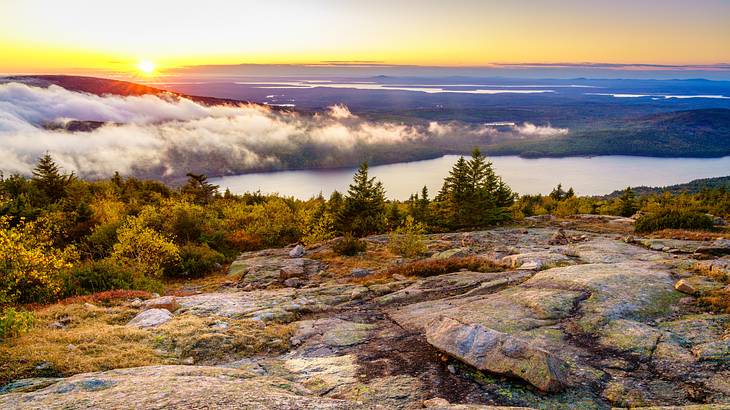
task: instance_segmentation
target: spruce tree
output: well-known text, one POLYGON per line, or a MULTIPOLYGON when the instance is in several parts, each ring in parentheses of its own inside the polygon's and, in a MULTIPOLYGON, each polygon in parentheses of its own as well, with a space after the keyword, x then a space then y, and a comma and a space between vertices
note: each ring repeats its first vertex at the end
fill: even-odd
POLYGON ((380 233, 384 231, 386 223, 385 206, 385 192, 381 182, 375 180, 368 175, 368 163, 364 162, 353 177, 353 183, 349 186, 347 195, 344 199, 343 209, 338 216, 338 223, 344 233, 350 233, 355 236, 360 237, 375 233, 380 233))
POLYGON ((441 212, 441 217, 446 219, 448 228, 463 228, 485 226, 504 220, 507 216, 504 208, 510 206, 515 198, 511 190, 495 173, 491 162, 488 162, 478 149, 475 149, 469 162, 461 156, 443 182, 444 184, 437 198, 438 208, 441 212))
POLYGON ((394 230, 400 226, 403 220, 403 216, 396 201, 391 201, 387 207, 386 217, 387 221, 387 228, 390 232, 394 230))
POLYGON ((44 196, 46 200, 53 203, 57 202, 65 196, 67 187, 73 178, 73 174, 67 175, 62 173, 49 153, 47 153, 41 157, 32 172, 33 176, 33 183, 44 196))
POLYGON ((558 201, 565 199, 566 195, 565 191, 562 188, 562 184, 558 184, 551 192, 549 195, 553 200, 558 201))
POLYGON ((635 195, 633 191, 630 187, 627 187, 619 199, 619 211, 620 215, 625 217, 629 217, 633 215, 637 212, 638 208, 635 199, 635 195))
POLYGON ((209 203, 218 192, 219 186, 209 183, 206 175, 202 174, 187 173, 188 179, 187 183, 181 188, 181 193, 192 195, 196 203, 204 204, 209 203))

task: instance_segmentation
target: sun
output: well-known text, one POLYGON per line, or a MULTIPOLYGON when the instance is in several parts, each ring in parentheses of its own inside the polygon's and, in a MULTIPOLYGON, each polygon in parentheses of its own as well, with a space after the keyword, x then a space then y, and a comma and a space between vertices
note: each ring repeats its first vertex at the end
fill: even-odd
POLYGON ((156 64, 148 60, 141 60, 137 65, 137 69, 138 67, 139 71, 146 75, 150 75, 153 74, 156 68, 156 64))

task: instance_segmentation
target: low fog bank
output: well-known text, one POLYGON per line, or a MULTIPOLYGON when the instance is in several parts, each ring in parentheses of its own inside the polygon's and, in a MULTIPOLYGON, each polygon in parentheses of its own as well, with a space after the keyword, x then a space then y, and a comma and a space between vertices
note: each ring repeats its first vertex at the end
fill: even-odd
POLYGON ((467 152, 475 145, 484 145, 512 139, 543 138, 568 134, 568 130, 527 123, 500 127, 486 125, 474 126, 453 122, 434 122, 419 125, 368 121, 351 113, 346 106, 334 105, 325 112, 310 115, 272 110, 260 105, 229 105, 205 106, 184 98, 150 95, 125 97, 108 95, 100 96, 70 91, 57 86, 41 87, 18 83, 7 83, 0 86, 0 170, 6 175, 14 173, 29 175, 38 157, 48 151, 65 170, 86 178, 105 178, 117 171, 124 175, 173 180, 191 171, 215 175, 227 175, 266 170, 352 166, 364 160, 381 163, 420 159, 448 153, 467 152), (80 128, 64 126, 79 121, 97 124, 80 131, 72 131, 80 128))

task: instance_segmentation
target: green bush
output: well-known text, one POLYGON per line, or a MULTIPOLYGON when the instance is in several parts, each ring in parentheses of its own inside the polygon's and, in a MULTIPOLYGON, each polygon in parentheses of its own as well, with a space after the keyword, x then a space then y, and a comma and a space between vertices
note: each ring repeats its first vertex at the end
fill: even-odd
POLYGON ((110 255, 117 240, 117 229, 121 226, 121 222, 112 222, 109 223, 97 225, 93 230, 91 234, 86 237, 85 243, 86 247, 85 249, 90 256, 96 259, 100 258, 104 258, 110 255))
POLYGON ((635 231, 638 233, 652 232, 665 229, 713 230, 713 220, 708 216, 699 212, 675 210, 663 210, 659 212, 645 215, 637 219, 635 225, 635 231))
POLYGON ((417 222, 410 215, 406 217, 405 222, 389 235, 388 247, 391 252, 407 257, 414 257, 424 253, 427 249, 423 239, 423 234, 426 228, 421 224, 417 222))
POLYGON ((0 311, 0 341, 8 338, 15 337, 28 330, 33 326, 34 316, 32 312, 15 310, 14 308, 10 307, 0 311))
POLYGON ((188 244, 180 247, 180 262, 172 266, 165 271, 165 275, 169 277, 200 277, 208 273, 217 269, 226 259, 224 255, 212 249, 206 245, 200 245, 188 244))
POLYGON ((367 247, 367 243, 364 241, 354 237, 350 234, 345 234, 344 236, 336 241, 333 246, 333 251, 339 255, 349 256, 353 256, 359 253, 366 251, 367 247))
POLYGON ((163 289, 160 282, 151 278, 139 275, 129 268, 118 264, 108 259, 86 262, 62 273, 63 285, 62 295, 66 297, 90 294, 109 290, 126 289, 141 290, 158 293, 163 289))

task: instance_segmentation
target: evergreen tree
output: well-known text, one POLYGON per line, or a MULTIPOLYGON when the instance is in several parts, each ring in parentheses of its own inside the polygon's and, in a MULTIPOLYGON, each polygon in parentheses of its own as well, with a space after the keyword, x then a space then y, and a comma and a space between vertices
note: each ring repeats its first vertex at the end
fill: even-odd
POLYGON ((558 184, 551 192, 549 196, 556 201, 560 201, 566 198, 566 193, 562 188, 562 184, 558 184))
POLYGON ((448 228, 460 228, 486 226, 503 220, 508 217, 504 208, 511 205, 514 200, 514 195, 511 190, 494 172, 491 162, 488 162, 478 149, 474 149, 470 160, 466 161, 463 157, 459 158, 447 177, 437 199, 440 203, 441 216, 447 220, 448 228))
POLYGON ((638 208, 636 203, 634 191, 629 187, 627 187, 619 199, 619 211, 620 215, 625 217, 629 217, 633 215, 637 212, 638 208))
POLYGON ((403 221, 403 216, 396 201, 391 201, 388 206, 386 214, 387 224, 387 229, 390 231, 394 230, 400 226, 403 221))
POLYGON ((429 208, 430 201, 427 187, 423 186, 419 197, 418 193, 411 195, 409 202, 409 212, 416 222, 424 224, 430 223, 431 218, 429 208))
MULTIPOLYGON (((327 202, 327 208, 328 212, 337 217, 342 213, 344 206, 344 196, 338 191, 336 190, 331 193, 329 200, 327 202)), ((343 233, 341 229, 339 229, 339 233, 343 233)))
POLYGON ((50 154, 47 153, 41 157, 32 172, 33 176, 32 180, 37 189, 44 195, 46 200, 53 203, 57 202, 65 196, 67 187, 73 178, 73 174, 67 175, 62 173, 52 158, 50 154))
POLYGON ((512 206, 514 202, 516 195, 506 183, 500 178, 499 179, 498 186, 496 192, 496 201, 497 207, 506 208, 512 206))
POLYGON ((342 211, 338 214, 338 225, 342 227, 343 232, 360 237, 370 234, 383 232, 386 224, 385 209, 385 192, 381 182, 375 180, 368 175, 368 163, 364 162, 353 177, 353 183, 349 186, 347 195, 344 200, 342 211))
POLYGON ((187 173, 188 179, 187 183, 181 188, 181 193, 192 195, 196 203, 208 204, 218 192, 219 186, 209 183, 206 175, 202 174, 187 173))
POLYGON ((571 187, 570 187, 565 196, 565 199, 571 198, 575 197, 575 193, 573 188, 571 187))

